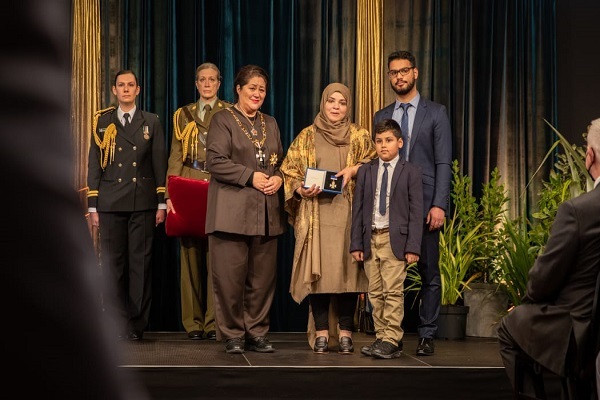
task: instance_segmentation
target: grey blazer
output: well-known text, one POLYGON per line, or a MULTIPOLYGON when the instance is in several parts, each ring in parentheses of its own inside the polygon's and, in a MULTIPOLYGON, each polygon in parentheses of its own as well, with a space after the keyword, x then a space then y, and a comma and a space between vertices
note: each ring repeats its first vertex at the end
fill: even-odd
MULTIPOLYGON (((223 232, 254 236, 275 236, 284 233, 287 229, 283 209, 283 184, 277 194, 267 196, 247 183, 254 171, 261 171, 270 176, 282 176, 279 169, 283 159, 283 150, 278 125, 274 118, 264 114, 267 137, 265 143, 267 169, 261 169, 258 164, 254 145, 241 129, 237 122, 228 110, 222 110, 212 116, 207 137, 207 168, 211 175, 207 203, 206 233, 223 232)), ((230 108, 243 124, 244 116, 234 108, 230 108)))

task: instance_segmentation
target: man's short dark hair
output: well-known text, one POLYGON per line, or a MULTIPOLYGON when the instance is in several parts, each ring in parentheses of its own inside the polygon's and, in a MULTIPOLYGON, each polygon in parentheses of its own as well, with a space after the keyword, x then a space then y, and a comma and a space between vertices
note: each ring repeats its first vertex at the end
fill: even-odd
POLYGON ((410 61, 411 67, 416 67, 416 62, 415 58, 410 52, 406 51, 395 51, 388 56, 388 68, 389 68, 391 61, 402 59, 410 61))

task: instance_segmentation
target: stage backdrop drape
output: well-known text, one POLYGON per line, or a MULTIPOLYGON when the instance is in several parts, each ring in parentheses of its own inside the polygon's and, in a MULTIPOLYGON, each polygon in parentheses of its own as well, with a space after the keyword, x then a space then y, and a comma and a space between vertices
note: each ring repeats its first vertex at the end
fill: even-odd
POLYGON ((101 83, 101 54, 100 15, 98 0, 81 0, 73 2, 72 13, 73 26, 72 33, 72 47, 71 85, 72 89, 71 102, 71 121, 72 141, 76 160, 74 182, 74 187, 80 192, 83 208, 87 203, 87 164, 88 154, 91 137, 91 121, 93 114, 101 105, 100 97, 101 83))
MULTIPOLYGON (((511 216, 530 216, 535 208, 536 195, 541 188, 539 179, 535 180, 524 198, 520 197, 533 173, 556 138, 543 121, 544 117, 556 126, 556 31, 555 1, 535 0, 464 1, 422 0, 385 0, 384 4, 383 41, 384 57, 397 49, 408 49, 415 55, 420 73, 418 87, 421 94, 447 106, 453 130, 453 157, 459 160, 462 171, 473 179, 475 196, 479 196, 482 184, 488 181, 491 171, 497 166, 511 198, 509 209, 511 216)), ((395 97, 388 84, 384 90, 385 104, 389 104, 395 97)), ((552 162, 548 162, 539 177, 546 175, 552 162)))
MULTIPOLYGON (((158 0, 151 2, 136 0, 101 0, 103 14, 106 18, 103 35, 106 46, 104 53, 105 67, 104 100, 107 105, 115 101, 110 94, 111 77, 120 69, 130 68, 137 72, 141 87, 139 107, 156 112, 164 122, 168 144, 171 140, 173 112, 179 107, 197 99, 194 76, 196 66, 208 60, 219 66, 223 77, 219 97, 233 102, 233 79, 240 66, 247 64, 257 64, 266 69, 270 77, 270 87, 262 110, 276 117, 281 131, 283 144, 286 149, 297 133, 312 122, 317 111, 322 89, 332 81, 342 82, 354 90, 356 34, 356 2, 304 0, 280 1, 184 1, 158 0)), ((179 328, 179 270, 176 240, 169 238, 159 229, 155 254, 153 302, 150 330, 179 328)), ((291 229, 279 242, 278 294, 272 310, 272 329, 284 331, 302 331, 306 329, 307 305, 296 305, 288 294, 293 250, 293 233, 291 229)))
MULTIPOLYGON (((71 68, 71 123, 72 143, 76 164, 74 168, 73 187, 78 191, 82 208, 82 217, 87 214, 87 175, 89 144, 94 140, 91 134, 91 121, 94 114, 101 106, 101 85, 102 81, 101 54, 101 18, 98 0, 73 0, 71 9, 72 23, 71 46, 72 59, 71 68)), ((90 233, 96 253, 99 257, 99 236, 97 227, 92 227, 91 221, 87 218, 90 233)), ((98 271, 100 277, 101 266, 99 260, 98 271)))
MULTIPOLYGON (((382 25, 377 24, 377 4, 355 0, 217 0, 100 0, 102 14, 103 108, 113 102, 109 89, 114 72, 122 68, 132 68, 138 73, 142 88, 139 107, 160 115, 170 144, 173 113, 177 107, 195 100, 194 69, 205 60, 220 66, 223 77, 220 97, 232 101, 234 74, 241 65, 251 63, 263 66, 272 78, 263 111, 277 117, 285 149, 302 128, 312 123, 323 87, 337 80, 351 88, 361 109, 352 111, 364 125, 371 112, 363 109, 377 110, 394 99, 386 76, 388 55, 392 50, 406 49, 415 53, 420 71, 418 87, 422 95, 446 105, 453 129, 454 155, 473 180, 476 195, 494 167, 498 166, 512 198, 510 209, 513 215, 530 214, 534 207, 535 185, 523 202, 518 197, 554 138, 541 119, 555 122, 555 0, 499 0, 491 2, 448 0, 383 0, 382 25), (369 47, 377 44, 377 34, 383 39, 379 49, 369 47), (380 57, 380 68, 374 57, 380 57)), ((176 241, 159 232, 155 259, 155 287, 150 330, 170 330, 179 328, 179 268, 176 241)), ((306 304, 299 306, 291 301, 288 291, 293 240, 291 230, 280 242, 278 288, 272 315, 272 329, 278 331, 304 331, 306 327, 306 304)))

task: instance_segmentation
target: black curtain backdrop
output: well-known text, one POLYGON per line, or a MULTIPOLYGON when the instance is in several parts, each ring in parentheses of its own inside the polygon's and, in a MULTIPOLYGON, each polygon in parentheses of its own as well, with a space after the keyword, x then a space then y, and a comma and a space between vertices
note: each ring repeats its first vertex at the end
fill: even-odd
MULTIPOLYGON (((179 107, 197 99, 194 76, 196 66, 209 60, 219 66, 223 78, 219 97, 233 101, 233 79, 238 67, 247 64, 259 64, 270 74, 270 85, 263 110, 277 119, 281 131, 283 144, 286 149, 297 133, 312 122, 318 110, 322 89, 331 82, 342 82, 354 90, 357 66, 361 61, 356 59, 356 0, 153 0, 101 0, 103 20, 104 100, 106 105, 113 103, 110 88, 115 72, 123 67, 137 71, 141 86, 139 107, 157 113, 163 121, 168 143, 171 142, 173 112, 179 107)), ((415 53, 420 71, 418 86, 422 95, 446 105, 453 129, 455 157, 473 180, 476 195, 494 167, 499 166, 516 198, 554 140, 541 118, 556 122, 555 0, 454 1, 450 0, 387 0, 384 9, 384 64, 391 50, 406 49, 415 53)), ((180 331, 178 242, 166 236, 160 226, 155 247, 153 303, 149 330, 180 331)), ((288 292, 293 248, 292 229, 279 241, 277 293, 271 314, 271 331, 306 331, 307 305, 294 303, 288 292)), ((513 214, 531 213, 535 187, 530 195, 513 207, 513 214)), ((407 332, 414 330, 416 308, 410 312, 407 299, 407 332)), ((391 92, 386 78, 383 87, 389 104, 391 92)))

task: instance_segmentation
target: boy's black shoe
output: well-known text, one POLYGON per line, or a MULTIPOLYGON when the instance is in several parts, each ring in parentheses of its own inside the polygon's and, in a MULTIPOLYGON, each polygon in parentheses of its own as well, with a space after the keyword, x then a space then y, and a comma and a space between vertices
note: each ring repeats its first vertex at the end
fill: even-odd
POLYGON ((362 346, 360 350, 362 354, 366 355, 367 356, 372 356, 372 353, 373 349, 374 349, 382 343, 381 339, 377 339, 370 345, 366 346, 362 346))
POLYGON ((397 358, 401 356, 401 350, 399 350, 398 346, 386 341, 382 341, 377 347, 372 350, 372 357, 377 358, 386 359, 397 358))

